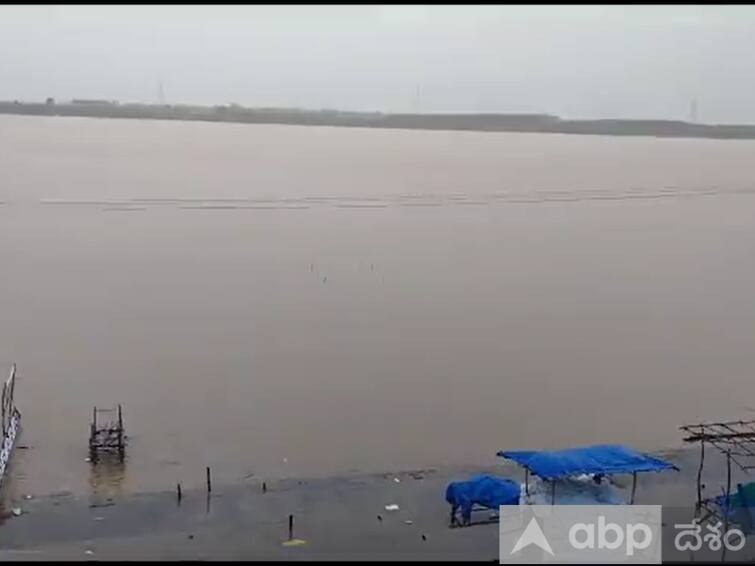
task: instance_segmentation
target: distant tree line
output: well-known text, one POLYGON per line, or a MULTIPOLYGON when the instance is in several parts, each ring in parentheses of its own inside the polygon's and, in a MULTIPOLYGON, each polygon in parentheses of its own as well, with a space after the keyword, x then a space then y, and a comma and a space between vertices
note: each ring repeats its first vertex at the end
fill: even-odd
POLYGON ((30 103, 15 101, 0 101, 0 114, 7 114, 172 120, 192 120, 257 124, 313 125, 326 126, 359 127, 435 130, 458 130, 504 132, 560 133, 567 134, 713 138, 726 139, 755 139, 755 125, 714 125, 662 120, 563 120, 556 116, 544 114, 412 114, 369 112, 350 112, 334 110, 312 110, 292 108, 250 108, 235 104, 212 106, 143 104, 101 100, 79 99, 66 103, 56 103, 52 97, 42 103, 30 103))

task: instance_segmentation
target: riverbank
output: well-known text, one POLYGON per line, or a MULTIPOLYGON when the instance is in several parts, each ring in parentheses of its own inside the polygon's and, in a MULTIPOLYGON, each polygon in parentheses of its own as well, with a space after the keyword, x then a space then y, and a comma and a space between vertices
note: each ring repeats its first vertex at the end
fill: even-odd
MULTIPOLYGON (((180 503, 175 491, 144 493, 118 498, 64 494, 29 499, 24 496, 7 504, 22 508, 22 515, 6 517, 0 528, 0 558, 20 560, 54 559, 58 560, 231 559, 473 560, 496 561, 498 556, 498 526, 486 511, 477 514, 473 527, 449 529, 449 508, 444 498, 447 483, 484 472, 521 480, 521 470, 504 462, 488 466, 407 471, 398 473, 365 474, 318 479, 296 479, 266 480, 265 491, 257 478, 239 484, 214 487, 210 498, 203 489, 184 491, 180 503), (287 547, 289 514, 294 516, 294 537, 306 543, 287 547), (389 505, 398 505, 397 511, 386 510, 389 505)), ((660 454, 680 467, 680 472, 640 474, 637 504, 658 504, 691 510, 694 501, 697 452, 691 450, 660 454)), ((723 474, 723 461, 715 455, 706 459, 706 480, 714 492, 723 474)), ((628 490, 630 481, 620 489, 628 490)))
POLYGON ((735 124, 703 124, 672 120, 636 120, 614 119, 570 120, 547 114, 426 114, 361 112, 275 108, 250 108, 237 105, 200 106, 194 105, 164 105, 95 101, 56 103, 51 99, 46 103, 30 103, 15 101, 0 101, 0 114, 112 118, 151 120, 203 121, 234 123, 424 130, 453 130, 487 132, 549 133, 585 135, 729 139, 755 139, 755 125, 735 124))

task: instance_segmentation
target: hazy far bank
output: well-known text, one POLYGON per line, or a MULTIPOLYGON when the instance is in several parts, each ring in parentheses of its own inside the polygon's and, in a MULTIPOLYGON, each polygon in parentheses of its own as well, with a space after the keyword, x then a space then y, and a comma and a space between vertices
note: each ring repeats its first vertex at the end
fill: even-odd
POLYGON ((569 120, 546 114, 431 114, 355 112, 332 110, 313 110, 290 108, 250 108, 232 104, 214 106, 138 104, 91 100, 57 103, 49 98, 46 103, 30 103, 14 101, 0 101, 0 114, 90 117, 198 121, 263 124, 304 125, 428 130, 457 130, 503 132, 550 133, 594 135, 674 137, 728 139, 755 139, 755 125, 728 124, 724 125, 703 124, 669 120, 633 120, 615 119, 569 120))

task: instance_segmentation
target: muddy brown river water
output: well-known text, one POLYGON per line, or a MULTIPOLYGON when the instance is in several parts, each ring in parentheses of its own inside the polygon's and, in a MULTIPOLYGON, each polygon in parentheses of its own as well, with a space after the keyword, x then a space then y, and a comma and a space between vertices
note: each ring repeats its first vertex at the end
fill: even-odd
POLYGON ((13 489, 26 493, 159 490, 203 485, 205 466, 212 466, 214 482, 234 482, 247 477, 313 476, 495 461, 495 451, 506 448, 552 448, 596 442, 625 442, 643 450, 680 445, 679 425, 703 418, 748 416, 755 405, 755 180, 752 166, 755 142, 462 132, 441 132, 0 116, 0 369, 19 363, 18 400, 24 427, 13 468, 13 489), (91 407, 122 404, 130 443, 124 468, 94 475, 85 461, 91 407))

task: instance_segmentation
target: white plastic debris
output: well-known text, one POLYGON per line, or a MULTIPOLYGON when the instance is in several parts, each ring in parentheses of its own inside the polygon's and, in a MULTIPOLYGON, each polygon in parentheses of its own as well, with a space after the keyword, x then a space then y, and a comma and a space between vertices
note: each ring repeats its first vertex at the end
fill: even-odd
POLYGON ((20 508, 12 508, 12 510, 11 511, 14 516, 20 516, 22 513, 22 509, 20 508))
POLYGON ((86 551, 85 549, 85 554, 89 555, 93 555, 95 553, 91 550, 87 549, 86 551))
POLYGON ((399 510, 399 505, 395 504, 390 504, 385 506, 385 510, 388 511, 395 511, 399 510))
POLYGON ((24 499, 29 500, 33 499, 32 498, 32 495, 28 494, 26 495, 24 495, 24 499))
POLYGON ((394 477, 394 482, 396 483, 400 483, 400 478, 396 477, 394 477))
POLYGON ((412 525, 413 523, 413 521, 408 519, 403 522, 408 525, 412 525))

